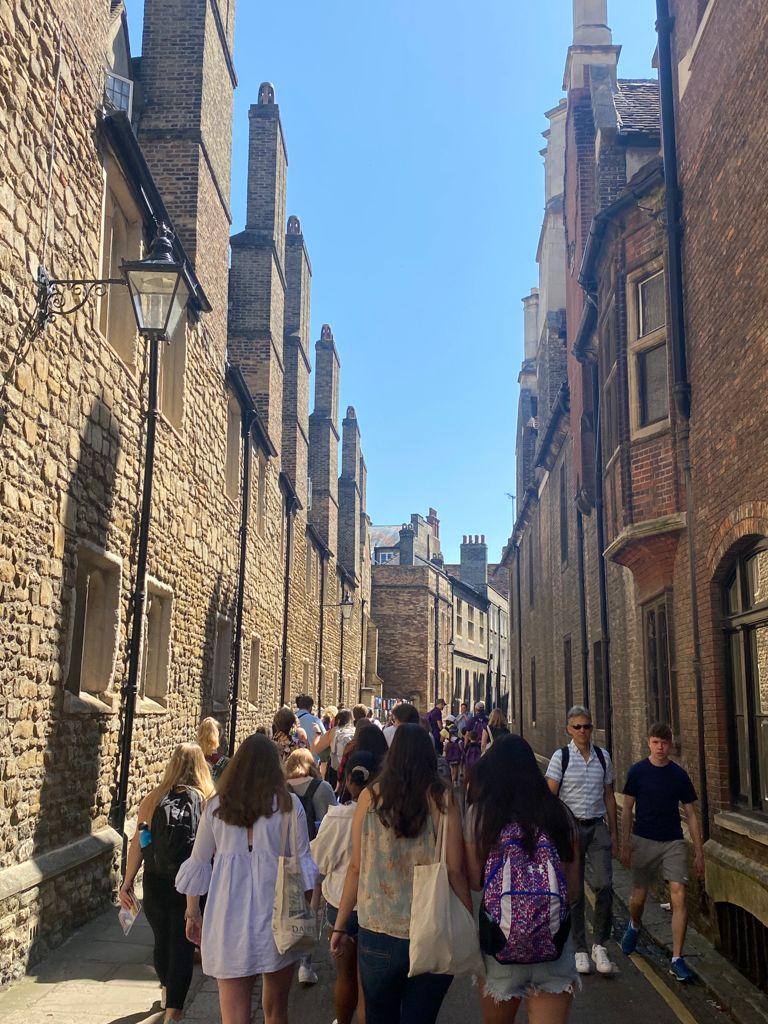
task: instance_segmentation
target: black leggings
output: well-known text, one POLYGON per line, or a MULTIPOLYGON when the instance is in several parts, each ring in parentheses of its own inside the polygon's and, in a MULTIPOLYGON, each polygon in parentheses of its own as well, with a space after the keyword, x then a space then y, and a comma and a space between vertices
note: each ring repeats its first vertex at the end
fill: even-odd
POLYGON ((166 989, 166 1007, 173 1009, 182 1009, 192 980, 194 945, 186 939, 184 915, 186 908, 186 898, 175 890, 173 883, 168 879, 152 874, 145 870, 143 879, 144 911, 154 936, 154 966, 160 982, 166 989))

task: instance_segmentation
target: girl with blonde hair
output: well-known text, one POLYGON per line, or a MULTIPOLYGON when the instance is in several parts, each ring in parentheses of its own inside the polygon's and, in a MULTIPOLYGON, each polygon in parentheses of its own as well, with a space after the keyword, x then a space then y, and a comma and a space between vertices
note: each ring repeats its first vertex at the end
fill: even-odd
POLYGON ((214 792, 210 771, 202 750, 197 744, 186 743, 176 746, 160 783, 138 805, 138 825, 129 847, 125 876, 119 895, 121 905, 129 909, 134 901, 134 882, 143 860, 145 865, 143 880, 143 907, 154 936, 154 964, 161 986, 161 1006, 165 1011, 165 1022, 181 1018, 184 1002, 192 979, 194 946, 185 936, 185 900, 175 889, 174 878, 183 861, 190 856, 204 803, 214 792))
POLYGON ((198 728, 196 739, 204 754, 210 770, 214 783, 216 783, 222 772, 229 762, 229 758, 219 751, 220 741, 220 723, 214 717, 208 716, 202 720, 198 728))
POLYGON ((510 731, 505 714, 500 708, 494 708, 491 712, 487 725, 483 732, 481 742, 481 753, 485 753, 488 748, 498 739, 504 735, 508 735, 510 731))

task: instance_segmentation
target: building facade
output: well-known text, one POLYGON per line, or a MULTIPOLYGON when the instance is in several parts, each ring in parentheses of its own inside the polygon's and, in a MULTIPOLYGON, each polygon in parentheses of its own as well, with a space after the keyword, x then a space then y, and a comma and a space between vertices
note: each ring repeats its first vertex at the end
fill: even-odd
POLYGON ((307 690, 320 702, 352 701, 375 685, 376 631, 372 621, 364 462, 355 410, 338 426, 339 351, 328 326, 315 347, 314 411, 310 418, 309 259, 298 219, 285 217, 286 153, 273 89, 265 84, 251 110, 246 229, 230 239, 231 122, 236 78, 233 62, 234 3, 200 0, 185 4, 183 19, 174 0, 145 0, 142 58, 132 60, 122 2, 34 1, 0 13, 0 32, 8 59, 0 70, 0 111, 8 172, 0 189, 2 445, 0 586, 3 606, 0 744, 0 983, 12 979, 111 899, 122 838, 112 826, 125 718, 126 665, 132 618, 146 429, 147 358, 124 287, 115 283, 88 293, 59 290, 44 324, 35 303, 38 265, 56 279, 120 279, 122 259, 141 258, 160 224, 172 228, 189 295, 185 313, 160 358, 160 394, 148 559, 149 570, 129 790, 132 807, 156 784, 176 743, 192 738, 202 715, 216 714, 233 743, 270 719, 277 705, 307 690))
POLYGON ((761 277, 742 271, 761 247, 759 222, 738 218, 739 204, 760 191, 759 129, 751 75, 768 32, 768 17, 759 3, 745 3, 734 20, 722 1, 671 3, 673 22, 660 21, 659 80, 621 80, 605 4, 574 0, 574 38, 565 64, 565 99, 550 113, 545 154, 546 206, 539 251, 540 283, 525 300, 525 359, 521 370, 517 428, 518 516, 502 562, 509 569, 513 602, 513 718, 543 758, 561 741, 565 708, 587 702, 596 718, 596 740, 611 747, 620 782, 631 763, 644 755, 647 726, 655 719, 669 720, 676 735, 675 758, 690 772, 699 792, 705 837, 706 881, 691 885, 691 905, 700 925, 749 978, 766 990, 768 977, 756 950, 768 948, 764 719, 762 634, 767 630, 765 482, 765 403, 760 400, 765 358, 761 277), (673 119, 678 155, 660 133, 662 109, 673 119), (673 59, 666 65, 665 38, 673 59))

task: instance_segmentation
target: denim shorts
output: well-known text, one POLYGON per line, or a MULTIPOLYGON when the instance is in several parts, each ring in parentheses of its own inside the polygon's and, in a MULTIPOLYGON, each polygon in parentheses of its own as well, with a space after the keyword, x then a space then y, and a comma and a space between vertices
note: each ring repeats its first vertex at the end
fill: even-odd
MULTIPOLYGON (((345 931, 350 938, 357 939, 359 928, 357 912, 353 911, 349 917, 345 931)), ((330 927, 334 929, 338 914, 338 908, 334 907, 329 903, 326 903, 326 908, 327 922, 330 927)))
POLYGON ((542 992, 553 994, 569 993, 574 994, 581 986, 580 979, 575 966, 575 955, 573 941, 569 939, 559 960, 535 964, 501 964, 494 957, 483 954, 486 971, 484 994, 492 998, 495 1003, 524 998, 542 992))

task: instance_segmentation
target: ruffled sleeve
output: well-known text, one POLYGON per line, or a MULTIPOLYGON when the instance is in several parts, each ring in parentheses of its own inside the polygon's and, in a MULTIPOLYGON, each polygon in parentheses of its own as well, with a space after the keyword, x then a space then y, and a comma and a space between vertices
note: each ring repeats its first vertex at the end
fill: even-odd
POLYGON ((305 892, 313 889, 318 876, 318 870, 311 853, 305 813, 302 804, 296 795, 292 793, 292 798, 296 820, 296 847, 295 854, 299 860, 303 878, 305 892))
POLYGON ((212 860, 215 853, 215 841, 213 833, 212 822, 213 803, 209 803, 206 807, 201 818, 191 855, 180 867, 175 880, 175 887, 178 893, 195 896, 205 895, 208 891, 212 874, 212 860))

